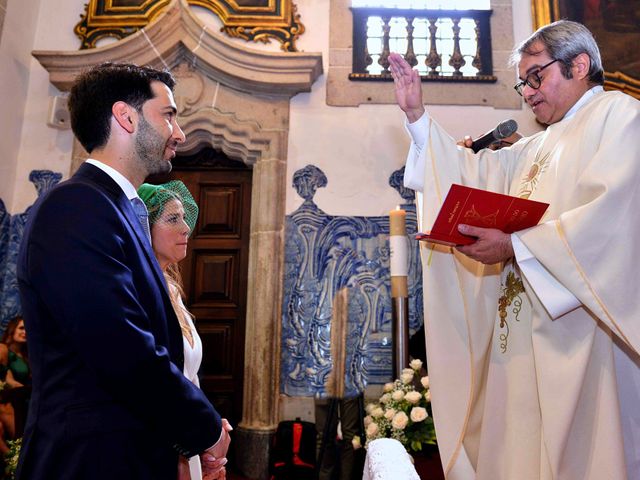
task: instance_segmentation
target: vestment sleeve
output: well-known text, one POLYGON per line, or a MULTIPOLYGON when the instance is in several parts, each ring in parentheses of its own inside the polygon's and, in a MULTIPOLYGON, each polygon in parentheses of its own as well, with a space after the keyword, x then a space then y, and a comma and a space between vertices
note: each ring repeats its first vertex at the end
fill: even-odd
POLYGON ((404 186, 412 189, 418 192, 422 192, 424 179, 425 158, 422 154, 427 140, 426 136, 430 117, 426 111, 417 121, 410 123, 406 122, 405 127, 411 138, 410 150, 407 157, 404 176, 404 186))
POLYGON ((511 236, 515 259, 521 271, 525 276, 549 315, 552 319, 556 319, 577 308, 581 305, 578 299, 566 288, 555 279, 522 243, 517 235, 513 234, 511 236))

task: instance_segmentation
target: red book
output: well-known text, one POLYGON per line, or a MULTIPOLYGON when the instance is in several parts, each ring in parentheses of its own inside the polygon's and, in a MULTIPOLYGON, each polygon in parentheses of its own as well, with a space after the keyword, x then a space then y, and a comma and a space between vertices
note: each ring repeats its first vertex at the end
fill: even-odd
POLYGON ((415 239, 452 246, 459 245, 468 245, 475 242, 477 238, 461 234, 458 230, 458 224, 464 224, 486 228, 495 228, 507 233, 511 233, 537 225, 549 204, 459 185, 454 183, 449 191, 434 223, 432 230, 428 233, 418 233, 415 239))

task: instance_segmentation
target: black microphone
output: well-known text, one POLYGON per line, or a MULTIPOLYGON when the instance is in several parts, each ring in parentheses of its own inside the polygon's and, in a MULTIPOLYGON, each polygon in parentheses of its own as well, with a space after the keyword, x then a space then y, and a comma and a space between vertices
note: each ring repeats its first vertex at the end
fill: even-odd
POLYGON ((518 127, 516 120, 509 119, 511 120, 506 120, 497 125, 495 129, 486 133, 477 139, 473 141, 471 148, 476 154, 480 150, 485 148, 497 141, 499 141, 511 135, 517 131, 518 127))

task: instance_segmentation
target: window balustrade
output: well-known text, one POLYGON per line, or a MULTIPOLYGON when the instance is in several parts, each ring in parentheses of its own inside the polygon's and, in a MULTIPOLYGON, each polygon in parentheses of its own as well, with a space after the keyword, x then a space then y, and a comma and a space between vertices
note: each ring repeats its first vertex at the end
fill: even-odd
POLYGON ((423 81, 455 81, 495 82, 492 63, 490 22, 491 10, 429 10, 386 8, 352 7, 353 19, 353 64, 349 80, 371 80, 392 81, 388 58, 391 52, 401 53, 411 66, 417 68, 423 81))

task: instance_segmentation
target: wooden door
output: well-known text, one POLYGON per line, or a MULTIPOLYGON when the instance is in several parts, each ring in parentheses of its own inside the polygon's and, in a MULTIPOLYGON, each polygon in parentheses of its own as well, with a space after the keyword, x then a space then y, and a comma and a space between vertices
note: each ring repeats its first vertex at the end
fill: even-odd
POLYGON ((184 181, 200 208, 198 221, 190 239, 186 259, 181 263, 187 307, 196 319, 196 326, 203 343, 203 360, 200 372, 201 387, 222 417, 227 418, 235 426, 241 419, 243 386, 246 300, 249 244, 252 171, 239 162, 222 161, 214 165, 199 165, 198 158, 223 155, 218 152, 207 151, 191 157, 176 158, 170 178, 184 181))

